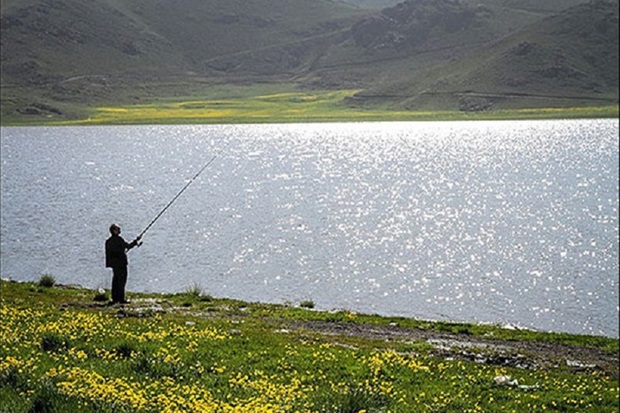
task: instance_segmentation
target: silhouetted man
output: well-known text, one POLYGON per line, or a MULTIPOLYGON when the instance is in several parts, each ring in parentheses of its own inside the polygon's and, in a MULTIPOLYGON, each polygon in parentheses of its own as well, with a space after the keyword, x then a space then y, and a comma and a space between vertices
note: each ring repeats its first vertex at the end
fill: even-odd
POLYGON ((140 241, 141 237, 139 236, 129 244, 120 236, 121 228, 113 223, 110 227, 111 236, 107 239, 105 244, 106 260, 106 267, 113 269, 112 292, 112 304, 120 303, 123 304, 128 303, 125 299, 125 288, 127 280, 127 267, 128 261, 126 252, 132 248, 141 245, 140 241))

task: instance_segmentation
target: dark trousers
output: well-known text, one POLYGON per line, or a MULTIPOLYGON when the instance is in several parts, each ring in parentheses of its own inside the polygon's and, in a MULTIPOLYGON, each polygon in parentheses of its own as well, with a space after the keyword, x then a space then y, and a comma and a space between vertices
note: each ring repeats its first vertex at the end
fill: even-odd
POLYGON ((115 303, 125 302, 125 288, 127 280, 127 266, 121 266, 119 267, 113 267, 112 292, 112 301, 115 303))

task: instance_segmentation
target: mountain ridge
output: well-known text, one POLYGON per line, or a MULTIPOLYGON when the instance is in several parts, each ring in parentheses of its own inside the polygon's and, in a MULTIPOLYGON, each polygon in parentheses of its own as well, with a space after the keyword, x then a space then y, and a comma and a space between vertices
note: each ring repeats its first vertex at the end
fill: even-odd
POLYGON ((270 83, 308 89, 356 89, 363 90, 345 104, 407 110, 434 109, 483 110, 511 107, 617 104, 618 1, 604 0, 551 0, 542 7, 535 1, 497 0, 409 0, 376 11, 386 0, 366 0, 353 4, 327 0, 233 0, 226 2, 190 0, 174 5, 164 0, 98 0, 86 4, 77 0, 2 0, 1 19, 1 114, 11 116, 30 111, 30 115, 76 117, 75 107, 114 102, 124 104, 156 98, 208 94, 212 85, 270 83), (516 56, 527 55, 532 69, 511 67, 505 55, 516 56), (557 87, 564 99, 546 99, 548 89, 557 87), (563 52, 554 55, 560 60, 554 67, 544 56, 557 49, 563 52), (495 80, 492 72, 505 71, 504 83, 495 80), (495 99, 475 97, 473 93, 503 96, 495 99), (519 99, 519 95, 542 95, 538 99, 519 99), (556 30, 542 30, 551 24, 556 30))

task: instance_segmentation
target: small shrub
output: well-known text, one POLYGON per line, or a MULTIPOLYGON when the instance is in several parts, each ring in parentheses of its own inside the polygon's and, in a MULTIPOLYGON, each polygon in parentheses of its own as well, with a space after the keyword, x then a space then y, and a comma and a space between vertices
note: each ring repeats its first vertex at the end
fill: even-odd
POLYGON ((41 346, 42 350, 47 351, 58 351, 65 348, 69 348, 69 341, 63 336, 59 334, 51 332, 45 332, 41 339, 41 346))
POLYGON ((29 413, 48 413, 59 411, 59 409, 66 408, 63 402, 62 397, 54 387, 52 383, 44 382, 36 391, 33 398, 29 413))
POLYGON ((39 287, 49 288, 53 287, 56 283, 56 281, 54 277, 48 274, 44 274, 40 279, 38 283, 39 287))
POLYGON ((118 356, 122 358, 127 359, 131 358, 133 354, 137 352, 136 347, 131 344, 126 342, 122 342, 116 346, 115 351, 118 356))
POLYGON ((158 379, 164 377, 178 378, 184 374, 182 373, 188 374, 188 372, 183 370, 182 366, 171 363, 167 363, 160 358, 151 356, 146 352, 140 352, 133 358, 132 369, 136 372, 148 376, 153 379, 158 379))
POLYGON ((300 307, 312 309, 315 307, 315 303, 314 302, 310 300, 305 300, 307 301, 303 301, 300 303, 300 307))
POLYGON ((24 375, 17 366, 11 366, 0 372, 0 388, 4 386, 9 386, 15 388, 25 385, 26 381, 24 375))

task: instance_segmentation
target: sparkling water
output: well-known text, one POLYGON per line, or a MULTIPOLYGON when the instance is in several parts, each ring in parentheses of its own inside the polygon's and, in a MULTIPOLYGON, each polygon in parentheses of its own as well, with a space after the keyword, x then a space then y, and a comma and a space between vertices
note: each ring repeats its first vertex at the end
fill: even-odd
POLYGON ((568 120, 558 121, 438 122, 188 126, 38 127, 2 127, 1 212, 1 277, 17 280, 38 280, 43 273, 53 275, 59 283, 110 288, 111 270, 104 268, 104 245, 110 223, 120 223, 126 240, 131 241, 214 155, 218 156, 146 233, 143 247, 130 251, 129 291, 180 292, 197 285, 210 295, 256 301, 297 304, 311 299, 319 309, 338 309, 427 319, 497 323, 527 328, 618 337, 618 120, 568 120))

